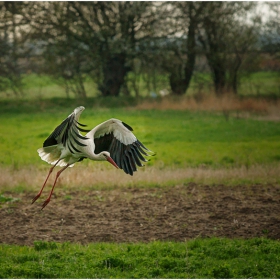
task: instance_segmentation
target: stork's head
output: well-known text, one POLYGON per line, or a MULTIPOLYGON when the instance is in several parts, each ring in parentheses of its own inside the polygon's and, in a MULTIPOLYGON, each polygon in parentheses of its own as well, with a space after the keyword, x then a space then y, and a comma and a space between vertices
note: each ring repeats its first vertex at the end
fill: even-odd
POLYGON ((105 151, 103 152, 102 152, 99 154, 100 160, 104 160, 104 161, 106 160, 110 163, 117 168, 119 168, 117 164, 115 162, 110 156, 110 153, 105 151))

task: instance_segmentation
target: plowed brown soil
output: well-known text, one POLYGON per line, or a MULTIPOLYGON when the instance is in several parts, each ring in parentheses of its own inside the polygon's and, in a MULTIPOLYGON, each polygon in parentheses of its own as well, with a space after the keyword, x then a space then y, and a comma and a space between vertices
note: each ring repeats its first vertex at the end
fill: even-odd
POLYGON ((19 201, 2 203, 0 211, 0 243, 27 245, 32 245, 34 241, 77 242, 83 244, 91 242, 129 242, 161 240, 183 241, 188 239, 200 237, 212 237, 247 238, 264 236, 275 239, 280 239, 280 185, 227 186, 221 185, 210 186, 191 183, 190 184, 164 188, 147 189, 143 188, 122 188, 113 190, 64 192, 57 190, 48 206, 41 212, 41 205, 48 194, 44 193, 33 205, 29 204, 36 193, 5 193, 5 197, 18 197, 19 201))

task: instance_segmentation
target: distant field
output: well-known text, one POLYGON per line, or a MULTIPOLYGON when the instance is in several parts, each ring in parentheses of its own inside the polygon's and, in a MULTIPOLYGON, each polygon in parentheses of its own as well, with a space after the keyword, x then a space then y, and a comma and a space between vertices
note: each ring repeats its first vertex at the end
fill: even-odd
MULTIPOLYGON (((279 73, 268 71, 266 72, 257 72, 241 77, 238 92, 240 96, 276 96, 280 97, 280 81, 279 73)), ((57 97, 63 97, 75 98, 73 91, 67 96, 62 82, 58 82, 50 77, 43 75, 30 74, 23 76, 23 84, 24 98, 28 100, 33 99, 46 99, 57 97)), ((154 83, 150 82, 149 89, 147 88, 145 79, 148 78, 143 76, 137 77, 130 73, 127 80, 132 96, 136 96, 132 85, 136 83, 140 97, 145 97, 149 96, 153 93, 159 94, 159 91, 165 89, 169 90, 169 83, 167 77, 162 75, 155 78, 154 83)), ((207 92, 213 92, 213 84, 211 80, 210 74, 195 72, 190 85, 186 95, 190 96, 207 92)), ((85 78, 85 89, 87 93, 87 97, 95 97, 99 95, 97 85, 91 80, 89 78, 85 78)), ((0 99, 13 98, 13 95, 12 91, 8 90, 4 92, 0 92, 0 99)))
POLYGON ((252 74, 247 77, 242 78, 240 84, 240 94, 246 96, 250 95, 251 96, 275 96, 280 97, 280 76, 278 72, 272 72, 268 71, 266 72, 257 72, 252 74))

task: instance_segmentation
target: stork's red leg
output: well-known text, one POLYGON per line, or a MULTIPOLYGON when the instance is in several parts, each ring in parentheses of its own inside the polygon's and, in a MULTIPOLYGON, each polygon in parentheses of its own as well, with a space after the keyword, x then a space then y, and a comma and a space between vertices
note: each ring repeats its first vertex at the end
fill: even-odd
POLYGON ((44 188, 46 184, 48 179, 54 168, 58 163, 60 160, 60 158, 50 169, 46 179, 41 189, 37 195, 33 198, 32 203, 33 204, 40 196, 41 195, 44 188))
POLYGON ((44 207, 47 206, 47 205, 50 201, 52 194, 58 178, 63 171, 68 167, 71 165, 69 164, 68 164, 59 171, 57 173, 53 186, 48 198, 45 201, 42 206, 42 210, 41 208, 42 211, 44 207))

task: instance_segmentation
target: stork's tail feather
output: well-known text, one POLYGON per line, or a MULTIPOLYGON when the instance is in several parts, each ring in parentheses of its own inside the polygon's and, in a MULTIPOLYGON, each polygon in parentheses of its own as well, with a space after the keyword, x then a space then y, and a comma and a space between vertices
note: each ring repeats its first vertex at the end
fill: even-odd
MULTIPOLYGON (((57 161, 58 161, 60 156, 60 152, 57 150, 57 146, 51 146, 47 147, 39 148, 37 151, 42 160, 45 161, 50 164, 55 165, 57 163, 57 165, 62 167, 67 165, 67 161, 66 163, 63 159, 58 162, 58 164, 57 161)), ((69 166, 71 167, 75 164, 71 165, 69 166)))

